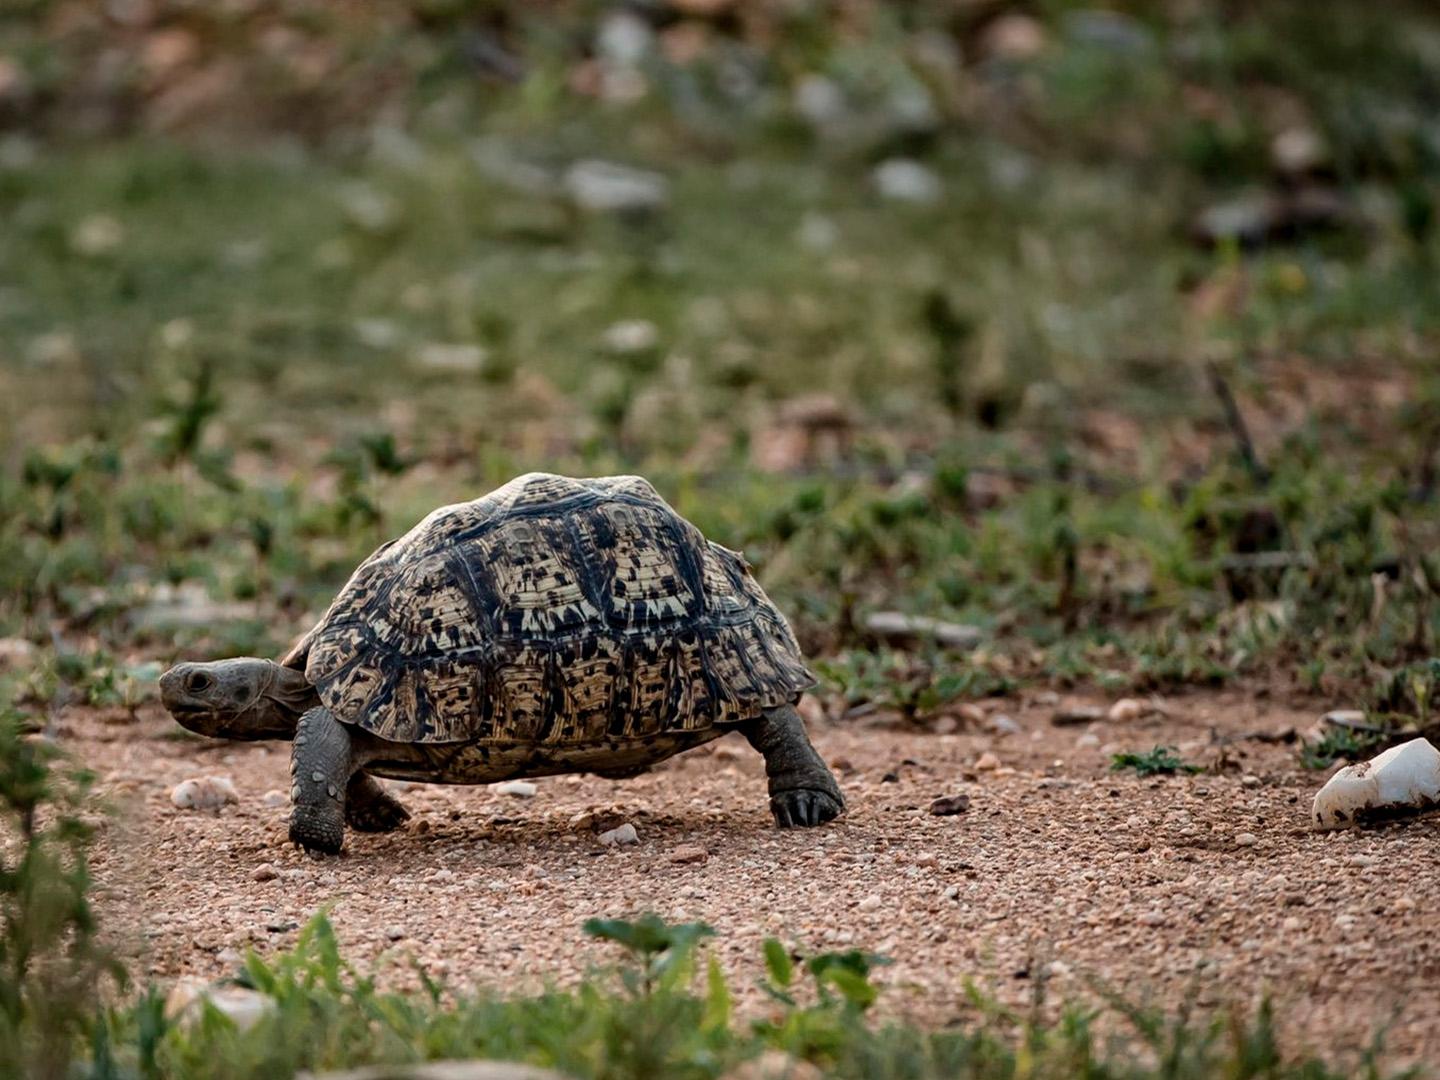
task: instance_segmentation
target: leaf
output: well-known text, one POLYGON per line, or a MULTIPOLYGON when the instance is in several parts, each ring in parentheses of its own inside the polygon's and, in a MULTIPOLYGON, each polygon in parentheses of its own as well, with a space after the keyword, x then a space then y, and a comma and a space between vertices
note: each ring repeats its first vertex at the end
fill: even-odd
POLYGON ((728 1031, 732 1008, 732 1000, 721 968, 717 958, 712 955, 707 963, 706 994, 700 1028, 705 1031, 722 1032, 728 1031))
POLYGON ((793 983, 793 965, 788 952, 776 938, 766 938, 763 945, 766 968, 771 979, 778 987, 787 988, 793 983))

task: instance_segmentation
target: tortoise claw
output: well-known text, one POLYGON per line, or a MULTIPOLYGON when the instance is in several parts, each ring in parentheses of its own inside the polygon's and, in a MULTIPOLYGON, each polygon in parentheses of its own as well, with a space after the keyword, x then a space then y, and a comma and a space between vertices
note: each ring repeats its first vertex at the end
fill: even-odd
POLYGON ((777 826, 782 828, 819 826, 837 817, 844 809, 843 801, 828 792, 812 789, 793 789, 772 795, 770 805, 777 826))

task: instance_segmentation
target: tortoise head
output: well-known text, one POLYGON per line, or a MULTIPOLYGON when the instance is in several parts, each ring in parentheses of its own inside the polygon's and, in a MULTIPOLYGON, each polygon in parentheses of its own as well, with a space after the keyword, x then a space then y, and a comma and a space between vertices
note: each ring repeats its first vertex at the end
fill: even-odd
POLYGON ((210 662, 180 663, 160 677, 161 703, 182 726, 199 734, 241 740, 293 737, 299 716, 308 708, 319 703, 315 689, 300 672, 265 659, 244 657, 210 662))

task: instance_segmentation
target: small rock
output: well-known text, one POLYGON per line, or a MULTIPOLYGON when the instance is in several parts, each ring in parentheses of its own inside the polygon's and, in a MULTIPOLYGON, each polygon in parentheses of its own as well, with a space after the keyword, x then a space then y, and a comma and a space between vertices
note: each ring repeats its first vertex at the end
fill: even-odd
POLYGON ((398 925, 393 925, 386 928, 384 932, 385 937, 391 941, 398 941, 404 939, 407 935, 406 929, 398 925))
POLYGON ((285 791, 278 789, 271 789, 262 796, 261 801, 264 806, 270 808, 278 808, 287 806, 289 803, 289 795, 285 791))
POLYGON ((883 900, 878 894, 872 894, 863 898, 857 905, 859 910, 867 912, 876 911, 880 909, 883 905, 883 900))
POLYGON ((539 787, 534 783, 522 780, 512 780, 495 785, 494 790, 499 794, 522 798, 530 798, 535 796, 539 787))
POLYGON ((992 752, 986 750, 976 761, 974 767, 977 771, 991 771, 999 769, 1001 765, 999 758, 992 752))
POLYGON ((950 900, 958 899, 960 892, 960 886, 953 884, 946 887, 942 892, 942 898, 950 900))
POLYGON ((1271 144, 1271 158, 1278 171, 1289 175, 1296 176, 1314 172, 1327 164, 1329 155, 1323 138, 1314 129, 1302 127, 1291 127, 1277 134, 1271 144))
POLYGON ((742 1063, 723 1075, 720 1080, 822 1080, 824 1074, 816 1065, 778 1050, 767 1050, 758 1057, 742 1063))
POLYGON ((989 718, 986 724, 990 731, 1000 736, 1019 734, 1022 730, 1021 725, 1010 716, 1002 713, 989 718))
POLYGON ((1077 749, 1087 749, 1098 748, 1100 745, 1100 739, 1098 735, 1092 732, 1088 732, 1078 737, 1076 743, 1077 749))
POLYGON ((1138 917, 1138 920, 1141 924, 1149 926, 1158 926, 1163 925, 1165 921, 1165 915, 1161 912, 1152 910, 1141 913, 1138 917))
POLYGON ((172 804, 180 809, 205 810, 217 809, 226 804, 238 802, 238 794, 231 780, 227 777, 206 776, 183 781, 172 790, 170 797, 172 804))
POLYGON ((951 648, 964 650, 976 647, 984 636, 977 627, 947 622, 923 616, 915 616, 897 612, 874 612, 864 617, 863 626, 867 632, 887 641, 901 643, 924 639, 932 639, 939 644, 951 648))
POLYGON ((971 802, 970 796, 963 794, 938 797, 929 805, 929 814, 936 816, 949 816, 963 813, 969 809, 971 802))
POLYGON ((1110 708, 1107 715, 1109 720, 1113 722, 1126 722, 1138 719, 1148 712, 1146 704, 1134 698, 1122 698, 1114 703, 1110 708))
POLYGON ((1046 46, 1046 34, 1042 25, 1032 17, 1017 13, 1008 13, 991 20, 986 26, 981 36, 980 47, 983 54, 1004 60, 1017 61, 1030 59, 1040 53, 1046 46))
POLYGON ((575 163, 565 174, 564 186, 571 199, 583 209, 599 212, 637 212, 663 209, 669 200, 669 180, 663 175, 606 161, 591 159, 575 163))
POLYGON ((1243 787, 1252 788, 1260 786, 1263 782, 1259 776, 1252 774, 1247 774, 1242 776, 1241 783, 1243 787))
POLYGON ((399 224, 401 209, 399 202, 388 194, 367 184, 353 182, 342 189, 340 199, 344 213, 350 224, 362 232, 378 235, 390 232, 399 224))
POLYGON ((418 366, 432 371, 457 374, 468 374, 482 371, 489 355, 486 349, 478 344, 431 342, 422 345, 415 350, 414 359, 418 366))
POLYGON ((1235 835, 1235 842, 1237 846, 1244 847, 1255 847, 1258 843, 1258 838, 1254 833, 1243 832, 1235 835))
POLYGON ((37 650, 33 643, 25 639, 16 637, 0 638, 0 669, 19 669, 27 667, 32 663, 36 655, 37 650))
POLYGON ((1064 27, 1069 37, 1075 42, 1121 54, 1136 55, 1152 51, 1155 45, 1154 35, 1138 20, 1122 13, 1100 9, 1083 9, 1069 12, 1064 17, 1064 27))
POLYGON ((1106 711, 1098 707, 1072 704, 1058 708, 1052 715, 1051 722, 1053 726, 1075 726, 1092 723, 1106 719, 1106 711))
POLYGON ((232 1021, 239 1031, 244 1032, 255 1026, 261 1019, 275 1011, 275 1001, 267 995, 241 986, 208 984, 203 980, 191 977, 178 980, 167 997, 164 1009, 166 1016, 186 1026, 197 1022, 204 1013, 204 1005, 208 1004, 232 1021))
POLYGON ((659 330, 653 322, 643 319, 626 319, 612 324, 603 333, 601 343, 606 350, 612 353, 623 355, 647 352, 655 348, 659 343, 659 330))
POLYGON ((877 166, 872 174, 873 183, 881 196, 886 199, 925 205, 937 203, 943 195, 943 186, 939 177, 925 165, 910 159, 894 158, 883 162, 877 166))
MULTIPOLYGON (((349 1070, 323 1073, 301 1072, 296 1074, 296 1080, 566 1080, 565 1075, 549 1069, 508 1061, 477 1059, 473 1060, 446 1060, 398 1065, 378 1065, 349 1070)), ((429 967, 438 973, 444 970, 443 962, 436 962, 429 967)))
POLYGON ((75 227, 70 236, 70 247, 78 254, 89 257, 97 257, 111 253, 125 242, 125 230, 118 220, 108 215, 94 214, 84 219, 75 227))
POLYGON ((598 839, 602 845, 612 847, 638 844, 638 834, 633 824, 625 823, 614 829, 600 834, 598 839))
POLYGON ((279 877, 279 873, 273 865, 269 863, 263 863, 253 871, 251 876, 253 881, 260 882, 264 882, 273 880, 279 877))
POLYGON ((667 859, 672 864, 683 864, 704 863, 708 858, 708 852, 705 847, 698 845, 683 845, 674 849, 668 854, 667 859))

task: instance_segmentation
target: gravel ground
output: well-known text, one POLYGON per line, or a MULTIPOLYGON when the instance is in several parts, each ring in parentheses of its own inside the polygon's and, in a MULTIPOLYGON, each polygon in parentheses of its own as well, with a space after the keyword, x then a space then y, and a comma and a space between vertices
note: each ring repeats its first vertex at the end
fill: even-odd
POLYGON ((1328 1054, 1360 1048, 1385 1023, 1396 1059, 1440 1061, 1440 816, 1358 833, 1316 835, 1305 828, 1310 797, 1323 777, 1299 769, 1293 747, 1247 738, 1229 743, 1220 773, 1145 779, 1107 772, 1109 751, 1176 743, 1187 759, 1211 765, 1222 755, 1212 737, 1309 728, 1319 710, 1235 694, 1174 697, 1161 717, 1055 728, 1049 699, 981 703, 989 719, 946 735, 812 722, 816 744, 837 771, 851 808, 843 820, 822 830, 781 832, 770 826, 761 761, 737 735, 672 760, 651 774, 619 783, 586 776, 540 779, 530 799, 484 789, 394 785, 415 816, 404 831, 382 837, 351 834, 341 858, 311 859, 285 843, 286 808, 263 797, 287 784, 288 745, 216 743, 183 736, 158 709, 121 724, 81 711, 61 717, 61 737, 87 760, 122 813, 96 862, 103 909, 156 977, 225 975, 247 946, 264 953, 293 943, 296 927, 326 903, 349 960, 394 986, 413 984, 412 960, 456 983, 519 989, 572 978, 614 954, 580 935, 583 919, 655 910, 672 919, 709 921, 734 987, 757 1010, 760 941, 770 934, 808 950, 861 945, 895 959, 882 973, 884 1009, 930 1024, 969 1015, 968 979, 1011 1004, 1026 1004, 1043 980, 1049 1000, 1088 995, 1095 980, 1146 1003, 1248 1004, 1268 990, 1297 1039, 1328 1054), (177 810, 168 798, 175 783, 203 774, 231 777, 240 800, 217 811, 177 810), (607 849, 594 831, 627 820, 638 830, 638 845, 607 849), (935 797, 964 793, 969 810, 943 818, 927 812, 935 797))

